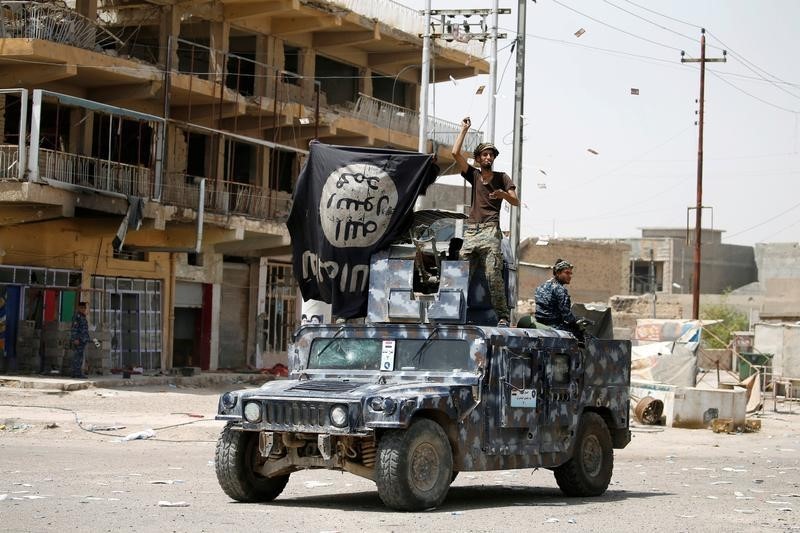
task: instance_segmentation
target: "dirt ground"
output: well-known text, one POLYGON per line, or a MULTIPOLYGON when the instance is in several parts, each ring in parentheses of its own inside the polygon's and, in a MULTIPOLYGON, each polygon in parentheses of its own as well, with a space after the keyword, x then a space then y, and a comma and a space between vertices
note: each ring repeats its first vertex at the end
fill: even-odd
POLYGON ((223 423, 213 420, 219 394, 230 387, 200 388, 157 386, 126 389, 91 389, 67 392, 0 387, 0 527, 5 531, 242 531, 253 528, 281 531, 498 531, 507 529, 557 531, 800 531, 800 406, 792 413, 766 411, 760 433, 716 434, 711 431, 634 426, 634 439, 626 449, 616 450, 613 482, 604 496, 588 499, 563 497, 549 470, 461 472, 442 507, 423 513, 396 513, 384 508, 371 481, 348 474, 314 469, 295 473, 281 496, 270 504, 240 504, 232 502, 218 487, 213 466, 214 446, 223 423), (154 439, 123 441, 121 437, 153 429, 154 439))

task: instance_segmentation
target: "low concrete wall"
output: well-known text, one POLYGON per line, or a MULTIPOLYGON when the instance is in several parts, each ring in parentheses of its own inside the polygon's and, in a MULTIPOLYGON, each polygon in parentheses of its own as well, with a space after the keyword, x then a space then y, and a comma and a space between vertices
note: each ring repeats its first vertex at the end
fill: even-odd
POLYGON ((743 427, 745 422, 747 397, 745 388, 737 388, 732 390, 712 389, 701 389, 693 387, 680 387, 655 383, 637 382, 631 382, 630 395, 639 398, 651 396, 664 402, 664 414, 667 426, 696 429, 709 427, 713 419, 732 419, 734 427, 743 427))

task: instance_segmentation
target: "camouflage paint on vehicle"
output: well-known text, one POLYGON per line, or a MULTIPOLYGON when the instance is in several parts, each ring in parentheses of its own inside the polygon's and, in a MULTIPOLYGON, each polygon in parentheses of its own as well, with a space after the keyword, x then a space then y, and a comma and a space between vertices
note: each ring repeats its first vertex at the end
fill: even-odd
POLYGON ((291 379, 268 382, 258 389, 238 391, 236 405, 226 408, 221 397, 217 419, 235 422, 242 430, 259 432, 262 456, 276 458, 260 465, 261 474, 270 475, 311 467, 343 469, 369 478, 374 470, 374 452, 382 430, 406 428, 415 417, 431 418, 443 426, 453 449, 454 470, 460 471, 559 466, 572 457, 573 436, 582 413, 592 410, 604 418, 611 434, 614 447, 622 448, 631 440, 628 425, 628 388, 630 380, 630 342, 591 339, 583 349, 570 334, 558 330, 503 328, 464 325, 378 324, 365 326, 302 326, 295 334, 289 352, 291 379), (418 370, 344 370, 307 368, 313 340, 322 338, 425 339, 460 339, 468 343, 471 368, 448 371, 418 370), (245 421, 241 410, 248 402, 257 402, 265 415, 255 423, 245 421), (347 406, 347 426, 338 428, 330 420, 330 409, 337 405, 347 406), (375 410, 388 400, 395 408, 375 410))

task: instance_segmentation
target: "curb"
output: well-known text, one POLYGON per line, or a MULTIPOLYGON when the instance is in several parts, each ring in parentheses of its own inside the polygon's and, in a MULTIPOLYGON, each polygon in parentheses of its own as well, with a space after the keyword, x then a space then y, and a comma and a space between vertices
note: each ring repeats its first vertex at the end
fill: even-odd
POLYGON ((102 376, 83 380, 79 379, 57 378, 33 376, 0 376, 0 387, 48 390, 73 391, 91 388, 123 388, 147 386, 182 386, 205 387, 229 384, 262 384, 276 378, 270 374, 234 373, 226 373, 222 374, 210 373, 188 377, 180 376, 148 376, 134 375, 129 379, 113 376, 102 376))

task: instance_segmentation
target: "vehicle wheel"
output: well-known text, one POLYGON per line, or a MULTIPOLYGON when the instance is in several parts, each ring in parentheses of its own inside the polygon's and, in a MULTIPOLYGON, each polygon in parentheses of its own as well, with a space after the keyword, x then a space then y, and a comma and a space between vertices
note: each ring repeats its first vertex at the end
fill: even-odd
POLYGON ((265 502, 274 500, 284 490, 289 478, 289 474, 268 478, 260 475, 253 470, 259 460, 263 461, 258 451, 258 432, 240 431, 233 428, 232 424, 227 424, 223 430, 217 442, 215 457, 215 468, 218 482, 225 493, 233 499, 242 502, 265 502))
POLYGON ((598 496, 605 492, 611 479, 613 468, 613 450, 610 434, 606 424, 602 417, 595 413, 589 412, 582 415, 579 424, 572 459, 554 469, 555 479, 562 492, 569 496, 598 496))
POLYGON ((425 419, 417 419, 405 430, 393 430, 384 434, 379 443, 375 477, 379 496, 385 505, 394 509, 406 511, 420 511, 438 506, 443 502, 447 494, 453 474, 452 450, 444 430, 435 422, 425 419))

